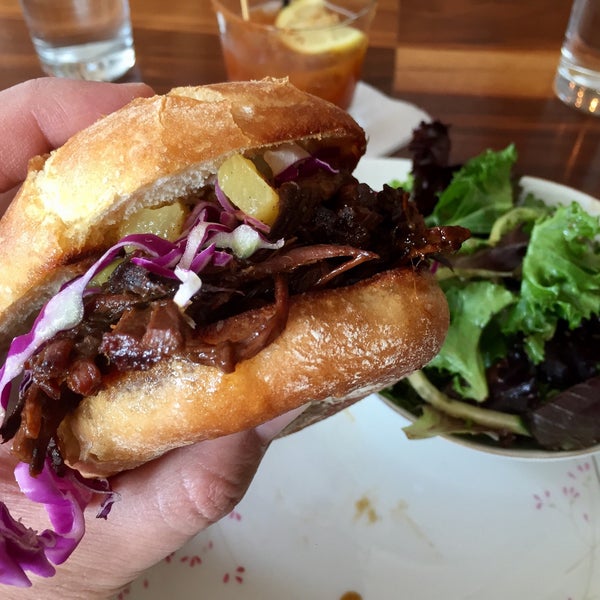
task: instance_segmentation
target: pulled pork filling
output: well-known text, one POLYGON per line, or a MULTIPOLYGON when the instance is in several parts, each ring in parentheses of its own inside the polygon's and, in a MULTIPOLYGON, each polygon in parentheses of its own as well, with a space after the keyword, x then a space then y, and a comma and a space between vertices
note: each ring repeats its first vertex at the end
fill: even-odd
MULTIPOLYGON (((127 370, 147 369, 166 356, 178 356, 231 373, 237 363, 256 355, 282 332, 286 325, 290 296, 313 290, 348 285, 388 269, 404 266, 427 269, 428 261, 457 250, 468 234, 460 227, 427 228, 420 214, 403 191, 386 186, 377 193, 347 174, 322 169, 279 185, 280 212, 266 237, 269 241, 286 240, 280 249, 260 249, 246 259, 233 255, 224 266, 210 265, 201 271, 202 287, 191 299, 184 313, 173 299, 180 282, 148 270, 133 260, 137 253, 125 255, 104 284, 84 296, 84 318, 75 328, 59 332, 27 360, 18 400, 10 403, 0 430, 4 442, 13 438, 13 450, 21 460, 29 464, 32 475, 40 472, 50 448, 55 463, 61 463, 56 450, 56 431, 64 416, 76 408, 82 398, 94 394, 111 378, 127 370), (255 309, 255 318, 236 318, 255 309)), ((203 190, 201 201, 219 206, 214 190, 203 190)))

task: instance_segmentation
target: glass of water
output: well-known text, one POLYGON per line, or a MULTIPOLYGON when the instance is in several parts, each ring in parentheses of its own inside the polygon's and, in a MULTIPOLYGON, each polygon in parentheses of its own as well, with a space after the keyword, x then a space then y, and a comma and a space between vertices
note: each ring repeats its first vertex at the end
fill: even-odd
POLYGON ((20 0, 22 11, 43 70, 47 74, 66 78, 102 81, 115 81, 135 65, 135 56, 128 0, 20 0))
POLYGON ((570 17, 561 51, 561 56, 556 75, 554 85, 555 92, 560 99, 568 105, 590 114, 600 115, 600 0, 574 0, 570 17))

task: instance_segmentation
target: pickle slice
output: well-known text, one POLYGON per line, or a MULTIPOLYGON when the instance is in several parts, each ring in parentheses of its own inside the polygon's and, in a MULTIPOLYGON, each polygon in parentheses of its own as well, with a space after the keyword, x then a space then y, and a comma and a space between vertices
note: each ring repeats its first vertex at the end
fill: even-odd
POLYGON ((134 213, 121 223, 119 230, 119 237, 121 238, 127 235, 137 233, 151 233, 170 241, 174 241, 180 236, 185 218, 186 211, 179 201, 172 204, 157 208, 144 208, 134 213))
POLYGON ((224 161, 218 170, 218 182, 221 189, 234 205, 248 215, 261 221, 270 227, 274 223, 279 213, 279 197, 277 193, 262 176, 252 161, 236 153, 224 161))

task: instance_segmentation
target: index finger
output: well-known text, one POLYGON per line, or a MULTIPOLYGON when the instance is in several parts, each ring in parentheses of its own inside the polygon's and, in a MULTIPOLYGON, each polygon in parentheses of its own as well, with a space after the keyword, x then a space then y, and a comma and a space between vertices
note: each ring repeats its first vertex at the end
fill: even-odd
POLYGON ((153 95, 153 89, 142 83, 122 84, 82 81, 54 78, 41 78, 22 83, 0 92, 0 193, 10 190, 24 180, 29 159, 37 155, 46 153, 62 144, 76 132, 91 124, 102 116, 116 110, 136 97, 153 95))

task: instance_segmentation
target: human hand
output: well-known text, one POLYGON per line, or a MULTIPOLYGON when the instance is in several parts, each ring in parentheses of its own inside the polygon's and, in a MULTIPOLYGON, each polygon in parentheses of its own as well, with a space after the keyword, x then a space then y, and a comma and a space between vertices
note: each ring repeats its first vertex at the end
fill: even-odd
MULTIPOLYGON (((110 598, 142 572, 182 546, 197 533, 229 513, 245 493, 270 441, 300 413, 299 409, 252 430, 178 449, 135 470, 111 478, 112 487, 122 498, 113 506, 107 520, 96 519, 99 502, 90 504, 86 510, 86 532, 81 543, 65 563, 57 567, 55 576, 48 579, 32 576, 33 587, 26 589, 0 585, 0 597, 7 600, 96 600, 110 598)), ((26 525, 39 530, 46 526, 42 507, 25 499, 14 481, 13 470, 16 461, 3 446, 0 450, 0 497, 26 525)))
POLYGON ((61 145, 76 132, 92 123, 102 116, 119 108, 135 97, 153 95, 152 89, 144 84, 100 84, 61 79, 40 78, 0 91, 0 199, 5 198, 5 204, 0 207, 0 214, 4 212, 7 203, 26 176, 28 160, 37 155, 44 154, 61 145))
MULTIPOLYGON (((28 589, 0 586, 0 596, 9 600, 13 598, 83 599, 108 598, 146 569, 180 547, 199 531, 227 514, 243 496, 271 439, 300 412, 294 411, 256 429, 176 450, 158 460, 112 478, 113 489, 121 496, 106 520, 94 519, 99 503, 92 503, 86 510, 86 535, 67 562, 59 566, 55 576, 48 579, 32 576, 33 587, 28 589)), ((153 90, 142 84, 108 84, 42 78, 0 92, 0 194, 7 202, 25 176, 27 161, 60 145, 69 137, 101 116, 118 108, 134 97, 151 95, 153 90)), ((7 447, 0 449, 0 498, 26 526, 38 529, 48 527, 43 509, 25 498, 14 481, 13 471, 16 461, 7 447)))

